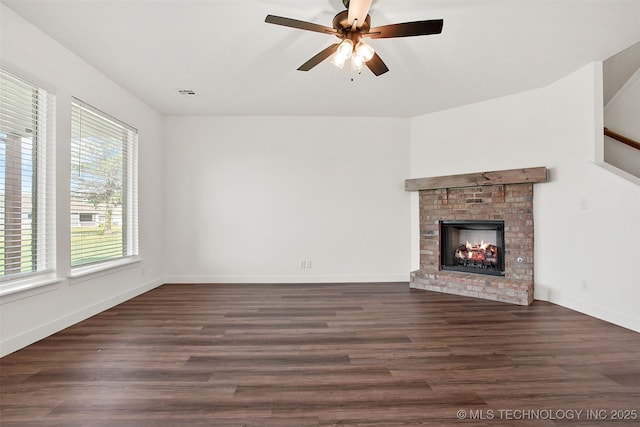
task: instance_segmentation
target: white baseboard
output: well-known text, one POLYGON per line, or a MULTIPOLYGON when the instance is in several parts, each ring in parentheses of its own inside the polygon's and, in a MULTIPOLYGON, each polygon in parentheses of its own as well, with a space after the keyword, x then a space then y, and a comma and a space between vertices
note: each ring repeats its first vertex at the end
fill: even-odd
POLYGON ((27 346, 90 317, 148 291, 157 287, 164 283, 164 277, 159 277, 127 291, 83 308, 47 323, 4 340, 0 341, 0 357, 4 356, 27 346))
POLYGON ((409 273, 403 273, 384 275, 276 275, 209 275, 205 276, 185 275, 165 276, 165 283, 183 283, 187 284, 208 283, 217 284, 228 283, 232 284, 249 283, 352 283, 375 282, 409 282, 409 273))
POLYGON ((545 292, 536 292, 535 299, 550 302, 581 313, 640 333, 640 318, 632 316, 595 305, 588 302, 580 301, 564 295, 545 289, 545 292))

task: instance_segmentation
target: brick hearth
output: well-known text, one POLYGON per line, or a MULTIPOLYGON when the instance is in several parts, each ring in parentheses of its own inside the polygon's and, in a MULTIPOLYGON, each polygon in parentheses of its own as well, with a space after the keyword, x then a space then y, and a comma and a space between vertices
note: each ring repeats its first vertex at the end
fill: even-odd
POLYGON ((533 168, 508 171, 490 172, 413 180, 407 180, 407 189, 419 190, 420 222, 420 269, 411 273, 410 287, 414 288, 455 294, 523 305, 533 302, 534 270, 533 182, 544 182, 546 178, 546 168, 533 168), (447 220, 504 220, 505 259, 505 272, 504 277, 440 270, 440 221, 447 220))

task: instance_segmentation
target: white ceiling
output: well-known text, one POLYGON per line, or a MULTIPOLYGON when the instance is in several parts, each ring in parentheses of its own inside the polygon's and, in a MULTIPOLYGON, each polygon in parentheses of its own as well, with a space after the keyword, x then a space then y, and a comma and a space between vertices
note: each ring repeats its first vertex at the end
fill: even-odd
POLYGON ((546 85, 592 61, 603 60, 640 40, 640 0, 497 0, 493 1, 475 0, 375 0, 371 10, 372 26, 427 19, 444 18, 443 34, 409 38, 370 40, 391 71, 377 78, 367 70, 355 77, 325 61, 309 72, 299 72, 296 68, 336 39, 332 36, 263 23, 268 13, 331 26, 333 15, 344 9, 340 0, 168 0, 110 0, 2 0, 5 4, 164 115, 292 115, 410 117, 502 96, 546 85), (178 95, 178 89, 194 89, 196 96, 178 95))

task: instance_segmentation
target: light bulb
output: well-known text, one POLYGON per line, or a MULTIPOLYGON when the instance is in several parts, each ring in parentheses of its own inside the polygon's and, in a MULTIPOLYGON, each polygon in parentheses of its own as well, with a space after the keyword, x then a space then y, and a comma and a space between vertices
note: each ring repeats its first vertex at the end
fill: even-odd
POLYGON ((337 55, 345 57, 345 59, 349 57, 352 54, 353 50, 353 41, 349 39, 344 39, 340 44, 337 49, 337 55))
POLYGON ((348 58, 348 56, 342 56, 337 53, 335 54, 334 54, 332 59, 331 62, 333 64, 337 67, 341 69, 344 67, 345 63, 348 58))
POLYGON ((348 39, 344 39, 339 45, 333 58, 330 62, 339 68, 343 68, 346 61, 352 55, 353 49, 353 44, 352 40, 348 39))
POLYGON ((352 70, 358 73, 362 71, 365 62, 362 57, 356 54, 355 53, 352 57, 351 62, 352 70))
POLYGON ((362 58, 363 62, 367 62, 372 59, 375 53, 374 49, 369 45, 365 43, 361 40, 357 44, 355 49, 356 55, 362 58))

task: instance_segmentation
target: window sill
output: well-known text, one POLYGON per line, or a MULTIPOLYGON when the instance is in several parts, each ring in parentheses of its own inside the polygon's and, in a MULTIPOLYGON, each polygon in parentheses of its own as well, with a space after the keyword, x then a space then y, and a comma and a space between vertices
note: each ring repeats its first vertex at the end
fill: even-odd
POLYGON ((86 266, 73 268, 69 275, 69 279, 75 283, 97 277, 112 273, 114 269, 122 269, 131 267, 143 260, 139 257, 128 257, 123 259, 86 266))
POLYGON ((0 304, 11 302, 36 295, 54 290, 56 285, 64 281, 62 279, 50 274, 42 276, 31 277, 8 282, 0 285, 0 304))

